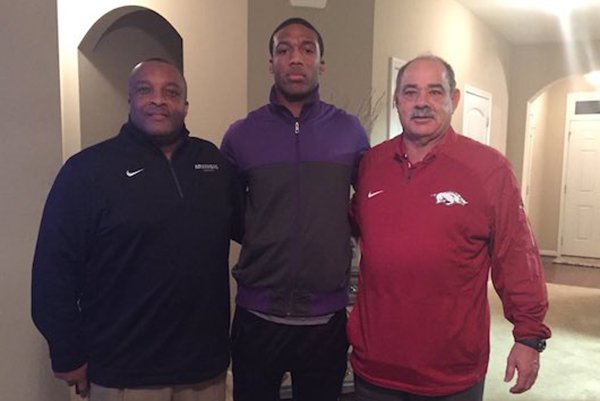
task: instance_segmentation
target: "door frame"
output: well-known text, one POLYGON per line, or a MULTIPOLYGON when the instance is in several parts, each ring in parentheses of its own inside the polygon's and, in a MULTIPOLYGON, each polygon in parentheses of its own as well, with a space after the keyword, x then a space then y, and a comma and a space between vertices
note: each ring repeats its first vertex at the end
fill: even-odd
POLYGON ((527 101, 527 112, 525 132, 523 158, 521 180, 521 196, 523 201, 524 209, 529 212, 530 195, 531 175, 533 159, 533 151, 535 144, 537 125, 537 114, 533 109, 531 101, 527 101))
POLYGON ((560 197, 560 205, 559 228, 557 250, 558 256, 562 255, 565 213, 566 184, 568 163, 570 125, 573 120, 582 121, 600 120, 600 114, 578 115, 575 114, 575 106, 577 101, 595 100, 600 101, 600 91, 595 92, 575 92, 567 94, 563 143, 563 158, 560 197))

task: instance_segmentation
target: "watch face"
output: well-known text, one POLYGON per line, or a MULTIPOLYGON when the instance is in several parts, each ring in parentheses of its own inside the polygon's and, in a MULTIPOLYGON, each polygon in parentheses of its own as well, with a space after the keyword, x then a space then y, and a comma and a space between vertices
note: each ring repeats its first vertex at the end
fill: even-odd
POLYGON ((541 339, 539 340, 538 341, 537 348, 538 352, 541 352, 545 350, 546 346, 546 341, 545 339, 541 339))

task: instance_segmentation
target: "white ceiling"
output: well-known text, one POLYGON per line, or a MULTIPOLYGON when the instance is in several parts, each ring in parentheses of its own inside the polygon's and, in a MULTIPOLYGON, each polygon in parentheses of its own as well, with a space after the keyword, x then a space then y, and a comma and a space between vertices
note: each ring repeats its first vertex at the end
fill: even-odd
MULTIPOLYGON (((566 28, 567 35, 563 34, 559 18, 537 7, 526 5, 532 3, 543 3, 539 0, 530 1, 526 0, 511 1, 507 0, 456 0, 471 11, 493 30, 502 35, 511 43, 515 45, 567 42, 576 40, 581 41, 600 39, 600 0, 554 0, 562 6, 571 4, 576 7, 571 13, 568 19, 570 26, 566 28)), ((569 16, 566 12, 562 16, 569 16)))

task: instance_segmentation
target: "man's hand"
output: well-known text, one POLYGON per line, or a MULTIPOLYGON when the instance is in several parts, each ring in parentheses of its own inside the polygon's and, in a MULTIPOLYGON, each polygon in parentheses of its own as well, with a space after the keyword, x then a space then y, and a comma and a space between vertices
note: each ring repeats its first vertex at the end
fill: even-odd
POLYGON ((74 370, 67 372, 54 372, 54 376, 59 379, 64 381, 70 386, 75 386, 76 392, 78 394, 83 398, 87 397, 89 390, 89 384, 87 378, 87 363, 78 368, 74 370))
POLYGON ((507 359, 506 374, 505 372, 504 382, 510 382, 513 378, 516 369, 517 373, 517 381, 515 385, 509 389, 511 393, 522 393, 530 389, 535 382, 538 374, 540 364, 539 361, 539 352, 532 348, 519 343, 515 343, 512 348, 507 359))

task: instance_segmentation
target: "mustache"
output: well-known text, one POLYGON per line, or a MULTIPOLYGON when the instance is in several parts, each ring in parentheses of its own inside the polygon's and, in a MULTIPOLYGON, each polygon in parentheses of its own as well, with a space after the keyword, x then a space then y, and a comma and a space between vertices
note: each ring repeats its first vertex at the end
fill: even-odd
POLYGON ((432 109, 430 107, 426 106, 424 107, 416 107, 412 110, 411 114, 411 118, 429 118, 434 117, 434 113, 432 109))

